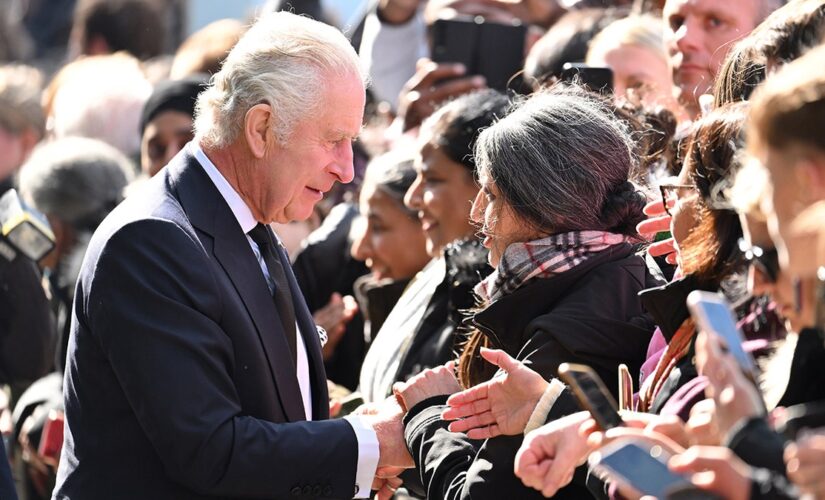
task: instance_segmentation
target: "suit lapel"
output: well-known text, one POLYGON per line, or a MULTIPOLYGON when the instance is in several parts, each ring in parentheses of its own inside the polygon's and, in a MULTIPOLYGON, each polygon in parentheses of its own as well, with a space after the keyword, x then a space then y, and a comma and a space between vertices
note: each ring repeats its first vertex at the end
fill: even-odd
POLYGON ((306 420, 295 368, 281 323, 261 269, 248 241, 227 204, 196 159, 185 149, 166 167, 171 170, 169 174, 182 205, 193 225, 214 237, 214 256, 229 277, 242 300, 255 326, 280 397, 282 407, 290 421, 306 420))

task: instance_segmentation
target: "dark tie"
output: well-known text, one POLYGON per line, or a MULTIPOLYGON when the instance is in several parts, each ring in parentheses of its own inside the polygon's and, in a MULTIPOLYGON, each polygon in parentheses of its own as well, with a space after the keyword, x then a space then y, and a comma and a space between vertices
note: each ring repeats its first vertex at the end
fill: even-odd
POLYGON ((248 233, 251 238, 258 246, 271 278, 275 285, 274 296, 274 301, 279 314, 291 353, 292 359, 295 364, 297 358, 296 335, 296 321, 293 302, 289 286, 279 254, 275 248, 274 238, 267 227, 259 223, 248 233))

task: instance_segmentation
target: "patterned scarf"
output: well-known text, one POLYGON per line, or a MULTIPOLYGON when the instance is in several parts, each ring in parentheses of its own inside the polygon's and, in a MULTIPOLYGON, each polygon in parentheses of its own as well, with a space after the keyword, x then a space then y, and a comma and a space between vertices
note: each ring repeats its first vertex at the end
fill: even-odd
POLYGON ((613 246, 634 240, 624 235, 600 231, 574 231, 554 235, 534 241, 514 243, 507 247, 496 270, 484 280, 477 284, 474 290, 486 303, 490 303, 512 292, 533 278, 546 278, 570 270, 596 254, 613 246))

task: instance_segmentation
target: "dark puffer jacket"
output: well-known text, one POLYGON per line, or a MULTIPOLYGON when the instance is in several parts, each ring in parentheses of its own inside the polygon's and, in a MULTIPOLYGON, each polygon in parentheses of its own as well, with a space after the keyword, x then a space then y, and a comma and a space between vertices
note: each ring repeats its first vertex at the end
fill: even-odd
MULTIPOLYGON (((557 376, 558 366, 564 362, 582 363, 592 367, 616 395, 618 365, 625 362, 635 374, 643 361, 654 324, 644 310, 637 293, 655 284, 643 259, 635 254, 631 245, 621 245, 591 258, 573 269, 552 278, 533 280, 475 315, 471 322, 491 339, 493 346, 504 350, 518 359, 530 363, 530 367, 549 380, 557 376)), ((429 498, 460 499, 542 498, 538 492, 523 485, 513 472, 514 458, 524 436, 499 437, 483 441, 471 441, 464 435, 449 432, 440 416, 445 398, 424 401, 411 409, 405 418, 405 436, 429 498)), ((549 418, 554 419, 580 410, 570 390, 565 390, 554 405, 549 418)), ((556 498, 590 498, 582 479, 558 492, 556 498)))

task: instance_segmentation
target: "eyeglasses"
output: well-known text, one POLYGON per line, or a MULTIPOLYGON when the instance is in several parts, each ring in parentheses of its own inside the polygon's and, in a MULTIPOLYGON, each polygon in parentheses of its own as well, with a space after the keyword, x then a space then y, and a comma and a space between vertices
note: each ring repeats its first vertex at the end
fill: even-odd
POLYGON ((778 276, 779 270, 778 251, 774 248, 766 250, 758 246, 752 245, 743 238, 738 239, 738 246, 742 256, 743 260, 763 274, 771 283, 775 283, 778 276))
POLYGON ((670 205, 674 205, 680 199, 687 197, 690 193, 695 192, 696 188, 692 185, 669 183, 662 183, 659 187, 663 202, 665 211, 671 218, 673 215, 670 210, 670 205))

